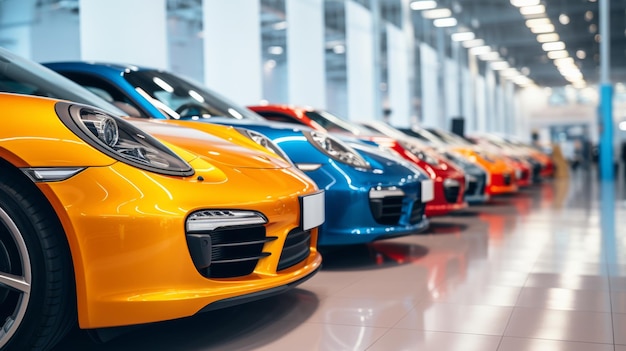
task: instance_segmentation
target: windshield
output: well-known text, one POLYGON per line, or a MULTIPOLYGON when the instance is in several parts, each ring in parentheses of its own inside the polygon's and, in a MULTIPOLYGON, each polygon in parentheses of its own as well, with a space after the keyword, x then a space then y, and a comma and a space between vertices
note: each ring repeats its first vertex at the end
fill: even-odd
POLYGON ((330 132, 345 132, 356 135, 371 135, 375 133, 373 133, 367 129, 362 127, 359 125, 346 121, 330 113, 325 111, 305 111, 306 116, 317 123, 330 132))
POLYGON ((446 132, 441 130, 433 129, 428 129, 429 132, 435 135, 445 142, 449 144, 468 145, 472 145, 472 144, 463 138, 459 136, 452 133, 446 132))
POLYGON ((0 92, 39 96, 72 101, 97 107, 116 115, 121 116, 126 115, 124 112, 81 86, 41 65, 14 54, 5 49, 0 48, 0 92))
POLYGON ((265 120, 254 112, 229 100, 222 96, 206 88, 169 73, 155 70, 141 70, 139 71, 132 71, 124 74, 125 79, 141 94, 170 117, 176 119, 186 118, 195 119, 200 118, 223 117, 238 119, 265 120))

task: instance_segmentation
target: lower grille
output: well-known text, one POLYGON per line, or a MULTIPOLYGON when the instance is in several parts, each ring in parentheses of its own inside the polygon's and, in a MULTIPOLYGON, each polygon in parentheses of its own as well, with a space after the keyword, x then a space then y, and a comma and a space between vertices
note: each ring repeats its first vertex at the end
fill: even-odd
POLYGON ((200 232, 187 233, 187 241, 193 261, 200 274, 208 278, 226 278, 244 276, 253 273, 259 259, 271 255, 262 251, 265 243, 276 239, 276 237, 266 237, 266 231, 264 226, 227 228, 200 232))
POLYGON ((310 255, 310 247, 311 235, 310 231, 303 231, 299 228, 291 231, 287 236, 278 264, 278 271, 291 267, 305 260, 310 255))
POLYGON ((409 220, 410 224, 414 224, 417 223, 422 220, 425 210, 426 205, 420 201, 418 200, 413 203, 411 213, 409 220))
POLYGON ((480 195, 484 194, 486 180, 486 176, 484 175, 472 175, 472 177, 476 180, 471 180, 469 181, 465 191, 465 194, 469 196, 476 195, 480 195))
POLYGON ((503 174, 503 181, 504 185, 511 185, 512 179, 511 174, 503 174))
POLYGON ((370 208, 375 221, 381 224, 393 225, 398 223, 402 214, 403 196, 387 196, 389 197, 377 198, 370 198, 370 208))
POLYGON ((445 198, 448 203, 454 203, 457 201, 459 194, 460 190, 460 186, 447 186, 449 187, 444 187, 444 192, 445 198))

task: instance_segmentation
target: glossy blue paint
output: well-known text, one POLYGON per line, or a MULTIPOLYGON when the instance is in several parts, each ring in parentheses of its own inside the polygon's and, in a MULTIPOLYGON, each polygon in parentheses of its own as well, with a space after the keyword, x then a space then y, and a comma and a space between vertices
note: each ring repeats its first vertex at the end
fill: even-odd
MULTIPOLYGON (((232 105, 235 110, 241 111, 244 118, 212 117, 199 121, 240 127, 260 132, 282 148, 294 164, 320 164, 319 168, 305 172, 322 189, 326 189, 326 220, 321 228, 318 242, 319 246, 364 243, 379 239, 416 233, 428 227, 428 221, 424 215, 410 217, 414 207, 421 204, 421 185, 423 181, 428 181, 428 177, 413 165, 401 159, 386 155, 376 148, 367 149, 367 145, 357 151, 372 166, 366 169, 354 167, 339 161, 322 152, 307 139, 306 134, 311 130, 306 127, 267 121, 261 118, 245 118, 254 112, 239 106, 232 105), (392 224, 384 224, 374 218, 369 191, 376 188, 401 190, 404 194, 401 205, 401 216, 392 224)), ((92 85, 109 92, 113 100, 131 105, 144 117, 160 119, 172 118, 126 79, 126 73, 152 70, 131 66, 87 63, 83 62, 69 62, 67 63, 50 63, 46 66, 85 86, 92 85)), ((215 95, 204 87, 196 86, 197 90, 215 95)))

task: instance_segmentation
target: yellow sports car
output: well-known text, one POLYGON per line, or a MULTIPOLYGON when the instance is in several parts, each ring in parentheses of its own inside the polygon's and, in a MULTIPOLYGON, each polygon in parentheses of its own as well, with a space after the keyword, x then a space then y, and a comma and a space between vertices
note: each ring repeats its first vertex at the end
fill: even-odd
MULTIPOLYGON (((324 219, 324 195, 313 182, 283 159, 261 149, 253 141, 248 148, 226 140, 245 141, 240 133, 232 128, 211 126, 220 130, 214 135, 181 127, 160 130, 163 140, 187 135, 201 154, 156 139, 135 126, 94 107, 46 98, 0 93, 0 281, 0 348, 15 350, 50 349, 77 320, 81 328, 92 329, 139 324, 178 318, 279 293, 311 276, 320 268, 321 258, 316 249, 317 229, 324 219)), ((6 72, 0 70, 0 91, 8 91, 6 72)))

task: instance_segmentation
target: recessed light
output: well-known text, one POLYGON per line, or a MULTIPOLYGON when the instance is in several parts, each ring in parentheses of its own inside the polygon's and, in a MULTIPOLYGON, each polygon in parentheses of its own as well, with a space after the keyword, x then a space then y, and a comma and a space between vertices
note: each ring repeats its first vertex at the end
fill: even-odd
POLYGON ((457 25, 457 20, 453 17, 450 17, 446 18, 442 18, 436 19, 433 21, 433 25, 436 27, 452 27, 457 25))
POLYGON ((459 32, 451 34, 451 40, 454 41, 463 41, 472 40, 475 38, 475 34, 472 32, 459 32))
POLYGON ((434 19, 451 17, 452 14, 450 9, 446 8, 439 8, 441 9, 436 9, 424 11, 422 13, 422 17, 426 18, 427 19, 434 19))
POLYGON ((568 15, 564 14, 560 14, 559 17, 559 21, 562 25, 566 25, 570 23, 570 19, 568 15))
POLYGON ((437 5, 436 1, 427 0, 423 0, 421 1, 414 1, 410 3, 410 8, 413 10, 424 10, 433 9, 437 7, 437 5))

